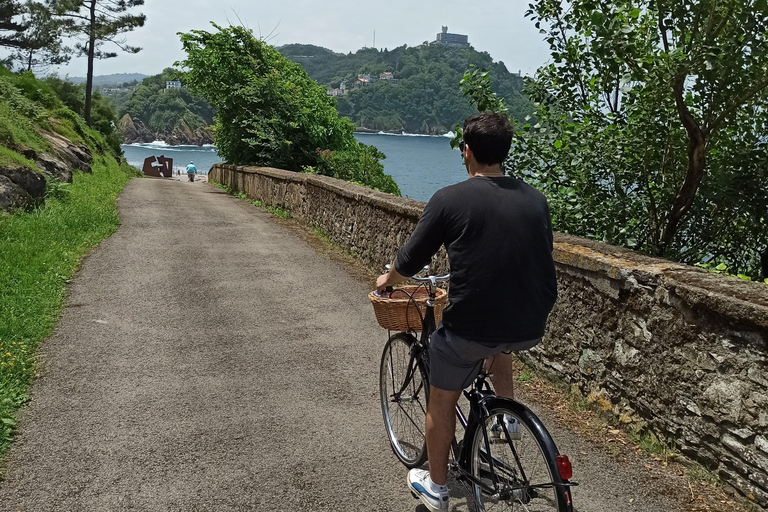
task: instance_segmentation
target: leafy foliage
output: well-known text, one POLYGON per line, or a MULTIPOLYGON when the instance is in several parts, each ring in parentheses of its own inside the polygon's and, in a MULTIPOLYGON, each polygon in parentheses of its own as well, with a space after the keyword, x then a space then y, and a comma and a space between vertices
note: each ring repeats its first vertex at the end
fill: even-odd
MULTIPOLYGON (((308 166, 315 167, 329 174, 345 174, 347 170, 322 161, 321 152, 328 150, 334 153, 333 162, 347 162, 356 158, 368 159, 374 153, 361 149, 353 134, 353 127, 348 120, 339 118, 332 99, 327 96, 325 88, 318 86, 298 64, 290 62, 264 41, 255 38, 250 30, 240 27, 223 28, 214 24, 216 34, 198 30, 179 35, 188 59, 177 64, 186 69, 184 80, 194 94, 201 96, 216 108, 215 142, 220 155, 230 163, 265 165, 298 171, 308 166)), ((360 175, 365 185, 377 188, 383 181, 383 168, 378 164, 360 175)))
POLYGON ((354 148, 343 151, 336 151, 326 150, 319 153, 321 159, 318 166, 322 174, 348 181, 397 195, 401 195, 399 188, 391 176, 384 174, 380 160, 387 158, 384 154, 378 151, 376 147, 359 143, 354 148))
MULTIPOLYGON (((724 264, 735 273, 756 277, 761 273, 760 252, 765 250, 768 237, 768 139, 765 134, 768 121, 768 6, 764 0, 706 0, 652 1, 536 0, 529 13, 550 44, 552 62, 538 71, 537 77, 526 84, 526 91, 537 104, 536 123, 524 124, 514 141, 507 165, 510 172, 531 179, 547 194, 556 229, 664 256, 686 263, 711 262, 724 264)), ((466 91, 480 100, 489 92, 470 82, 466 91)))
MULTIPOLYGON (((123 154, 120 145, 122 141, 122 136, 116 126, 118 118, 116 109, 112 101, 108 98, 103 96, 99 91, 94 91, 92 98, 91 127, 102 134, 114 155, 123 154)), ((86 96, 85 84, 73 84, 55 77, 47 77, 44 82, 68 108, 79 115, 84 117, 85 94, 86 96)))
POLYGON ((57 95, 56 79, 37 80, 32 73, 13 74, 0 66, 0 146, 18 150, 29 147, 38 151, 47 151, 47 144, 37 131, 37 127, 59 133, 76 143, 82 142, 94 148, 108 148, 113 156, 117 157, 122 154, 119 136, 115 130, 113 123, 116 114, 110 102, 97 96, 95 105, 100 105, 94 118, 94 129, 87 127, 82 117, 68 108, 57 95))
POLYGON ((495 63, 487 52, 478 52, 471 48, 455 48, 425 45, 414 47, 401 46, 392 50, 367 48, 346 55, 334 53, 324 48, 308 45, 287 45, 277 49, 287 58, 302 65, 310 76, 320 83, 336 88, 345 80, 351 85, 357 80, 359 74, 371 74, 374 78, 385 72, 392 72, 398 83, 381 80, 370 86, 352 89, 349 94, 338 99, 338 108, 341 115, 349 117, 356 125, 371 129, 417 133, 444 133, 474 112, 470 103, 456 88, 465 70, 471 66, 490 69, 494 77, 493 90, 508 101, 511 116, 520 120, 533 112, 533 105, 521 95, 522 78, 508 71, 503 62, 495 63))

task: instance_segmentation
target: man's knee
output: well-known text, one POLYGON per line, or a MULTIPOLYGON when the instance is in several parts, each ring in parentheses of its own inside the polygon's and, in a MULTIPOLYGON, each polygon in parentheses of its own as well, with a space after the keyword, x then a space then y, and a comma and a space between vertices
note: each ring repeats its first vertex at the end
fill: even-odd
POLYGON ((452 415, 455 407, 461 394, 461 391, 453 391, 443 390, 430 385, 430 394, 428 404, 428 409, 436 412, 440 411, 444 412, 449 410, 452 415))

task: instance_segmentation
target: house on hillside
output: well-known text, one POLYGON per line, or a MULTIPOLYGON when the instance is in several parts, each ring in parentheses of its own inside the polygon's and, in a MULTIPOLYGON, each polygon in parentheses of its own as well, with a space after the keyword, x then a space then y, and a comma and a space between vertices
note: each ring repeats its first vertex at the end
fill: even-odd
POLYGON ((182 82, 178 80, 173 80, 171 81, 166 81, 166 89, 180 89, 182 86, 182 82))
POLYGON ((442 32, 437 34, 436 39, 432 44, 454 47, 470 47, 467 35, 448 33, 448 26, 442 26, 442 32))
POLYGON ((359 74, 358 76, 357 85, 360 86, 367 86, 371 85, 375 82, 375 78, 370 74, 359 74))
POLYGON ((394 76, 392 72, 384 72, 379 75, 379 79, 380 81, 384 81, 390 83, 397 83, 398 79, 394 78, 394 76))
POLYGON ((330 96, 335 97, 339 97, 344 96, 344 95, 346 91, 339 88, 333 88, 335 89, 328 88, 327 91, 327 95, 330 96))

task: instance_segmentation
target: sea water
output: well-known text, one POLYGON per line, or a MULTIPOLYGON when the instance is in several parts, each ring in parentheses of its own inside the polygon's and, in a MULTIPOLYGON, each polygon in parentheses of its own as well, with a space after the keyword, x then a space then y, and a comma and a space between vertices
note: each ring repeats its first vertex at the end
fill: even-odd
MULTIPOLYGON (((387 156, 382 162, 385 172, 393 177, 400 189, 403 196, 426 202, 439 188, 465 180, 467 176, 459 151, 450 149, 450 136, 435 136, 370 134, 356 133, 354 137, 366 144, 375 146, 387 156)), ((211 167, 222 160, 217 154, 215 146, 171 146, 159 141, 155 143, 122 145, 128 163, 141 169, 145 158, 151 156, 162 156, 173 158, 173 169, 182 171, 190 161, 194 161, 199 174, 207 174, 211 167)))
POLYGON ((207 174, 212 166, 222 160, 217 153, 216 147, 211 145, 197 146, 171 146, 162 141, 156 141, 152 143, 141 143, 126 145, 122 145, 125 157, 129 164, 142 169, 145 158, 163 156, 173 159, 174 174, 178 171, 186 172, 186 167, 191 161, 195 164, 198 174, 207 174))

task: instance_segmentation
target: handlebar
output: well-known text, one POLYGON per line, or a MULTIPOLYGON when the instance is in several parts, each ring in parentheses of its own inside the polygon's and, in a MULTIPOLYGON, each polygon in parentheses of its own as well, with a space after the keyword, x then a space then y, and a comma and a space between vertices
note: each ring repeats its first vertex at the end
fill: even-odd
MULTIPOLYGON (((421 277, 416 275, 409 277, 414 280, 418 282, 429 283, 430 291, 433 295, 437 287, 437 283, 440 282, 449 280, 450 276, 450 272, 442 275, 429 275, 421 277)), ((429 267, 427 264, 422 270, 422 272, 429 272, 429 267)), ((388 272, 391 268, 391 265, 387 264, 385 268, 388 272)))

